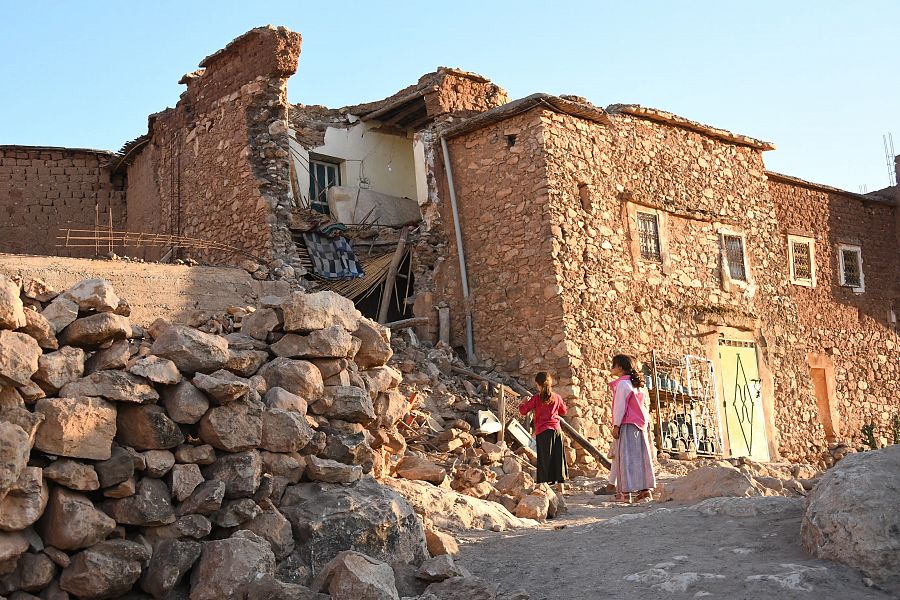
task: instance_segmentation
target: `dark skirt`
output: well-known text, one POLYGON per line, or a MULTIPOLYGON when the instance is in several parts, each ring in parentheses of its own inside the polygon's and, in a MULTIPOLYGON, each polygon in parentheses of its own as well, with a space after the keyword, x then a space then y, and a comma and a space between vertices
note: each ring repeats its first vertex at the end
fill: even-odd
POLYGON ((537 470, 536 483, 563 483, 567 478, 567 469, 564 452, 562 434, 557 430, 550 429, 542 432, 536 437, 537 451, 537 470))

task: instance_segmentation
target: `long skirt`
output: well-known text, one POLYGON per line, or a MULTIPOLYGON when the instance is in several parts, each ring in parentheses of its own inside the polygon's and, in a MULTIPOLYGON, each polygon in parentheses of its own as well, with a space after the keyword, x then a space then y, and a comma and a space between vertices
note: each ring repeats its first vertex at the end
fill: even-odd
POLYGON ((567 478, 567 470, 561 433, 557 430, 549 429, 538 434, 536 439, 537 449, 537 470, 536 483, 563 483, 567 478))
POLYGON ((632 424, 623 424, 620 428, 619 437, 615 446, 615 455, 613 459, 613 470, 615 474, 615 483, 617 491, 624 493, 653 489, 656 483, 651 454, 651 448, 647 435, 647 431, 640 429, 632 424))

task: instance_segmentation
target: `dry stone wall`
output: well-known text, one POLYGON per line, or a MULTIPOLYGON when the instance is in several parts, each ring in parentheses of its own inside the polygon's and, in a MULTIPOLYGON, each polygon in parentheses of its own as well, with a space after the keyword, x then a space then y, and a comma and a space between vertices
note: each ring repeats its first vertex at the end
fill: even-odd
POLYGON ((67 248, 57 247, 60 230, 64 228, 94 229, 98 221, 104 227, 108 227, 111 211, 113 227, 121 228, 125 221, 125 206, 124 191, 112 182, 109 171, 104 168, 112 156, 109 152, 90 150, 17 146, 0 146, 0 252, 11 252, 48 255, 79 256, 94 256, 95 248, 67 248))
MULTIPOLYGON (((300 35, 283 28, 265 27, 251 30, 202 62, 203 69, 181 79, 188 87, 175 108, 150 116, 149 141, 135 161, 140 177, 129 178, 128 197, 135 218, 129 221, 129 229, 171 234, 216 241, 234 246, 268 262, 276 256, 291 258, 293 246, 287 226, 290 207, 290 170, 288 156, 286 79, 295 72, 300 51, 300 35), (158 212, 160 218, 156 223, 151 215, 158 212)), ((237 264, 243 256, 209 250, 191 250, 184 253, 202 261, 237 264)))

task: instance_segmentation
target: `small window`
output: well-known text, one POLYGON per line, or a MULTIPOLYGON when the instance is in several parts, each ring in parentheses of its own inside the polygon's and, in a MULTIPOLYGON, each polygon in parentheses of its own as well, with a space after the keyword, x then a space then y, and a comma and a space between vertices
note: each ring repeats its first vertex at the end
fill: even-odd
POLYGON ((814 240, 805 237, 795 236, 788 236, 788 244, 790 271, 790 279, 792 284, 810 287, 815 287, 815 267, 814 240))
POLYGON ((839 245, 838 250, 839 274, 840 286, 852 288, 854 292, 864 292, 864 280, 861 250, 860 246, 844 245, 839 245))
POLYGON ((316 160, 309 160, 310 185, 309 194, 311 208, 321 213, 328 214, 330 213, 327 200, 327 191, 331 186, 340 186, 340 169, 338 164, 316 160))
POLYGON ((739 235, 729 234, 723 234, 723 241, 728 271, 731 280, 747 282, 747 271, 745 262, 744 243, 743 237, 739 235))
POLYGON ((640 246, 641 257, 646 260, 650 260, 658 262, 662 262, 658 215, 651 213, 637 212, 637 223, 640 246))

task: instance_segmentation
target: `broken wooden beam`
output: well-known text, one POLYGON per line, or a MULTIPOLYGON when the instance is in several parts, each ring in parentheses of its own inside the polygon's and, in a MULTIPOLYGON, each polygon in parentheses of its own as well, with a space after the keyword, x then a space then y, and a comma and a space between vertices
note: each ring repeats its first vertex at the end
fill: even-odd
POLYGON ((401 232, 384 284, 384 288, 379 309, 378 322, 384 324, 387 318, 398 270, 403 258, 409 233, 409 227, 404 227, 401 232))
POLYGON ((429 323, 429 317, 414 317, 384 324, 384 326, 392 330, 402 329, 421 325, 425 325, 429 323))
POLYGON ((465 376, 474 379, 494 384, 503 388, 506 393, 513 397, 519 397, 521 394, 507 386, 501 382, 491 378, 484 376, 463 368, 451 365, 451 371, 465 376))

